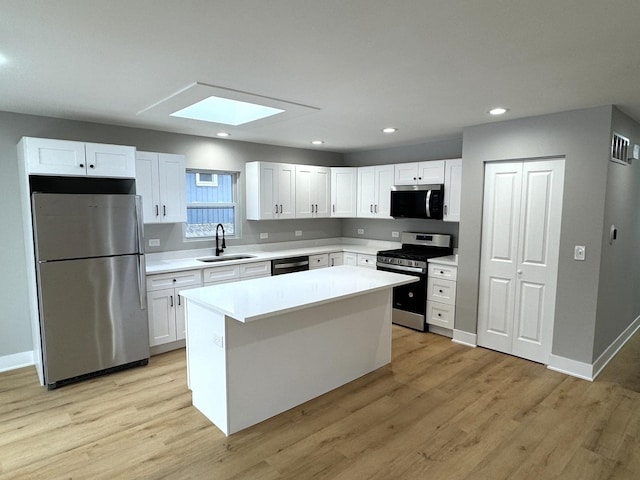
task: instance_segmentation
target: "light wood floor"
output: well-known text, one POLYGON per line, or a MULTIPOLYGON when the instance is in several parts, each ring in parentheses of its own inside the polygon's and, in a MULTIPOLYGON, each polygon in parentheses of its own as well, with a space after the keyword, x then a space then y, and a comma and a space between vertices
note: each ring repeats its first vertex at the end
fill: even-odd
POLYGON ((0 479, 252 479, 469 479, 640 479, 640 333, 631 341, 593 384, 548 370, 544 366, 480 348, 462 347, 443 337, 394 327, 393 363, 343 387, 228 438, 190 406, 190 394, 186 387, 184 349, 153 357, 150 365, 50 391, 39 386, 33 367, 0 374, 0 479))

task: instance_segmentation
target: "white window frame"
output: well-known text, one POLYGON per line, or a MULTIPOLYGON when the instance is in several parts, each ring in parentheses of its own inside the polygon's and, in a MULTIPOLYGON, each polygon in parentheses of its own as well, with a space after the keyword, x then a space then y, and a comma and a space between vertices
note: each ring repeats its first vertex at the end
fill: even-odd
MULTIPOLYGON (((232 190, 233 202, 215 203, 197 203, 186 201, 187 212, 190 208, 233 208, 234 212, 234 234, 225 233, 226 238, 241 238, 241 231, 240 233, 241 222, 239 216, 240 207, 238 203, 238 188, 239 172, 233 171, 212 170, 204 169, 187 169, 185 173, 196 173, 196 186, 218 186, 217 174, 231 175, 233 179, 232 182, 232 190), (210 173, 215 175, 215 185, 213 185, 213 181, 199 180, 199 173, 210 173)), ((188 242, 195 241, 209 241, 215 237, 215 229, 209 235, 197 236, 187 236, 188 222, 185 221, 183 231, 183 240, 188 242)))

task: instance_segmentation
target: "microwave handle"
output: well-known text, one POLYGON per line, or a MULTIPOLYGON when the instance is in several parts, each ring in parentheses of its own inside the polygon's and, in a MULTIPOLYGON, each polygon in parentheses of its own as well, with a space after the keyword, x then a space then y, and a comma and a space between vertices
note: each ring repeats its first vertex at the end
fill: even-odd
POLYGON ((431 218, 430 205, 432 190, 428 190, 427 192, 426 199, 426 216, 431 218))

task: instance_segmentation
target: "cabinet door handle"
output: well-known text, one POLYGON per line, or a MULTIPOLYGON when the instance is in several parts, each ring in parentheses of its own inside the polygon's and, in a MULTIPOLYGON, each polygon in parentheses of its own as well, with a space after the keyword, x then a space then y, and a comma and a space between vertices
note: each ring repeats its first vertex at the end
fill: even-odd
POLYGON ((275 214, 279 213, 278 212, 278 206, 276 203, 275 208, 275 214))
POLYGON ((378 206, 376 203, 375 208, 375 213, 378 213, 378 206))
POLYGON ((373 213, 373 204, 370 204, 370 213, 373 213))
POLYGON ((279 213, 282 214, 283 212, 283 207, 281 203, 280 205, 280 209, 279 213))
POLYGON ((444 215, 447 215, 447 205, 445 205, 444 208, 444 215))
POLYGON ((155 213, 156 217, 159 216, 159 205, 156 204, 155 207, 155 213))
POLYGON ((417 178, 415 177, 413 177, 414 182, 417 178))
POLYGON ((181 306, 181 297, 178 293, 177 297, 178 301, 178 306, 181 306))
POLYGON ((332 212, 335 213, 335 204, 332 204, 332 212))
POLYGON ((422 180, 422 177, 418 177, 418 180, 422 180))
POLYGON ((81 163, 80 165, 79 163, 79 168, 83 168, 84 170, 85 166, 85 165, 81 163))
POLYGON ((88 166, 93 169, 95 167, 93 166, 95 165, 91 164, 88 166))
POLYGON ((174 307, 174 303, 173 296, 172 294, 170 297, 170 307, 174 307))
POLYGON ((166 205, 163 205, 163 216, 166 216, 166 205))

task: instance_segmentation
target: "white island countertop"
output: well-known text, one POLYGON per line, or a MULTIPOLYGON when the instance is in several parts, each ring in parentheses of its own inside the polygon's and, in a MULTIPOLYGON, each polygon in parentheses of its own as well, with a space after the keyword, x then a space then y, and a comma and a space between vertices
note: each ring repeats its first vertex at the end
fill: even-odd
POLYGON ((418 281, 418 277, 345 265, 339 266, 224 284, 214 285, 181 291, 181 295, 194 302, 244 323, 322 304, 418 281))

